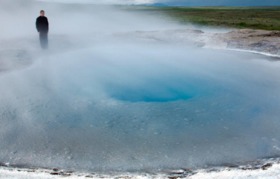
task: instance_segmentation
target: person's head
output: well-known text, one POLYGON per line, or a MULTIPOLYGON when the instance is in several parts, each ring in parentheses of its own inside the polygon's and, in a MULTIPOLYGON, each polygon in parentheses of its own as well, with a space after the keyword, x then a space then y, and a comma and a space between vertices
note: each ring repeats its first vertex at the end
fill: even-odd
POLYGON ((40 16, 45 16, 45 11, 43 10, 40 11, 40 16))

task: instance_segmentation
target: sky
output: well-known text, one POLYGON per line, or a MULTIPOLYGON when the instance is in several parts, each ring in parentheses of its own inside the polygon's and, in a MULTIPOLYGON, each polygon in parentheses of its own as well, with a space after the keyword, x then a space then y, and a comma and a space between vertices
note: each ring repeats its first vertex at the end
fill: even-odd
POLYGON ((107 4, 137 4, 135 5, 142 4, 161 4, 173 6, 280 6, 280 0, 214 0, 164 0, 40 0, 43 1, 55 2, 74 3, 86 3, 107 4))
POLYGON ((280 1, 278 0, 157 0, 160 2, 165 3, 169 5, 181 5, 198 6, 273 6, 280 5, 280 1))
POLYGON ((37 0, 40 1, 54 2, 69 3, 85 3, 102 4, 121 4, 126 5, 137 4, 135 5, 142 4, 147 4, 160 3, 156 0, 37 0))

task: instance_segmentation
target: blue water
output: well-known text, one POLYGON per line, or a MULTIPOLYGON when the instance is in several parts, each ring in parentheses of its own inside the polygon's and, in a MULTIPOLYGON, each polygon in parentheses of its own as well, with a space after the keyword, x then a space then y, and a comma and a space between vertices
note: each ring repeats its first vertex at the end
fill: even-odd
POLYGON ((171 168, 197 167, 249 161, 264 157, 279 155, 280 139, 279 133, 280 97, 279 62, 268 61, 267 57, 246 53, 190 48, 165 44, 153 44, 148 47, 138 44, 132 45, 121 43, 116 45, 108 44, 101 44, 84 49, 59 54, 45 55, 35 61, 33 65, 27 68, 6 73, 0 76, 0 141, 0 162, 21 163, 34 166, 67 168, 92 171, 103 170, 151 170, 171 168))

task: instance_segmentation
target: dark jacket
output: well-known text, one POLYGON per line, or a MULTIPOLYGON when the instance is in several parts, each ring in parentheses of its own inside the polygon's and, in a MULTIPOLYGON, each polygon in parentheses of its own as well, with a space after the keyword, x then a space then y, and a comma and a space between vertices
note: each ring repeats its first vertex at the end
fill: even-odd
POLYGON ((48 33, 49 27, 49 25, 47 17, 43 16, 39 16, 36 20, 36 27, 38 32, 43 33, 48 33))

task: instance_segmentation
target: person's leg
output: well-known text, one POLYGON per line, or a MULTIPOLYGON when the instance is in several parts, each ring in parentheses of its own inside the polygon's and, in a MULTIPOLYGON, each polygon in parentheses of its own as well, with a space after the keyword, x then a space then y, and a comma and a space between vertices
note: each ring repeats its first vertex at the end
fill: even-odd
POLYGON ((47 49, 48 47, 48 34, 46 33, 40 33, 40 44, 42 49, 47 49))
POLYGON ((43 34, 41 33, 39 33, 40 45, 42 49, 43 47, 43 34))
POLYGON ((44 39, 44 43, 46 50, 48 47, 48 33, 45 33, 44 39))

